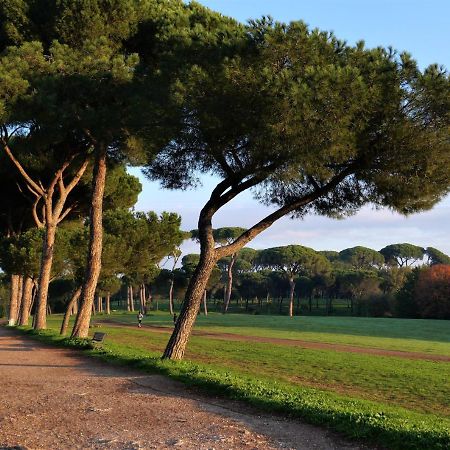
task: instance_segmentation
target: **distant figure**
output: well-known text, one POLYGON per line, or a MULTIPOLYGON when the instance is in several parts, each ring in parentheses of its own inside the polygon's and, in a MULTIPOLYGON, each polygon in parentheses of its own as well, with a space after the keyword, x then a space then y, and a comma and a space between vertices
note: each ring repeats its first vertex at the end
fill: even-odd
POLYGON ((138 315, 137 316, 138 322, 138 326, 139 328, 142 327, 142 323, 143 315, 141 311, 140 311, 138 315))
POLYGON ((177 319, 177 315, 175 312, 173 315, 173 320, 174 326, 176 323, 177 319))

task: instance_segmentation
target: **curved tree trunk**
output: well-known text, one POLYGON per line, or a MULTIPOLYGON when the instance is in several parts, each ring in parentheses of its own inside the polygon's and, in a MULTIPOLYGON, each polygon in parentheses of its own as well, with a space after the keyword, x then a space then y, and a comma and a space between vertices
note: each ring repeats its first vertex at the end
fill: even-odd
POLYGON ((33 279, 27 275, 24 279, 22 293, 22 298, 19 317, 18 322, 20 326, 27 326, 28 324, 32 300, 33 283, 33 279))
POLYGON ((13 274, 11 277, 10 293, 9 312, 8 317, 9 325, 12 326, 16 325, 18 316, 18 311, 19 301, 18 297, 19 291, 19 275, 13 274))
POLYGON ((46 227, 45 237, 43 241, 42 255, 41 259, 40 272, 38 284, 38 288, 36 298, 36 305, 34 329, 39 330, 46 329, 46 319, 47 307, 48 289, 50 283, 56 233, 56 225, 52 224, 48 224, 46 227))
POLYGON ((201 253, 199 263, 190 281, 182 307, 171 337, 163 354, 163 359, 169 359, 178 360, 182 359, 196 318, 198 313, 209 278, 216 262, 213 251, 201 253))
POLYGON ((95 162, 93 174, 92 187, 92 204, 90 212, 90 237, 87 264, 83 288, 82 289, 80 305, 72 333, 72 337, 86 338, 88 336, 91 311, 94 300, 99 275, 101 268, 101 261, 103 234, 102 222, 103 206, 103 198, 106 179, 107 166, 106 165, 107 154, 105 146, 101 145, 96 150, 95 162))
POLYGON ((227 271, 227 276, 226 295, 223 312, 225 314, 228 310, 230 302, 232 292, 233 274, 232 270, 236 259, 237 254, 233 253, 231 256, 231 260, 227 271))
POLYGON ((290 288, 290 292, 289 301, 290 299, 289 306, 289 316, 292 317, 293 317, 294 302, 294 296, 295 284, 293 279, 292 277, 289 281, 290 288))
POLYGON ((61 327, 60 331, 60 335, 66 335, 69 322, 69 321, 71 314, 81 294, 81 285, 74 293, 67 306, 66 309, 61 327))

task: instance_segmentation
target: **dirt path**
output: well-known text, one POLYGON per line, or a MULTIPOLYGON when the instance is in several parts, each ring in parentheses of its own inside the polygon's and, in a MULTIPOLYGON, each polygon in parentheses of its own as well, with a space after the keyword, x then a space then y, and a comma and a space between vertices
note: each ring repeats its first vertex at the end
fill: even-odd
POLYGON ((269 415, 259 413, 241 403, 200 396, 180 384, 161 376, 151 375, 112 366, 86 357, 74 351, 53 348, 20 336, 4 327, 0 327, 0 448, 49 449, 166 449, 170 448, 191 449, 343 449, 354 450, 368 447, 346 442, 327 430, 269 415))
MULTIPOLYGON (((219 333, 199 331, 194 330, 193 334, 197 336, 203 336, 221 340, 254 342, 267 343, 296 347, 311 349, 330 350, 341 352, 346 352, 366 354, 371 354, 381 356, 397 357, 411 359, 438 361, 450 362, 450 356, 430 354, 426 353, 379 349, 380 348, 360 347, 351 345, 315 342, 294 339, 276 338, 242 335, 227 333, 219 333)), ((136 326, 121 323, 106 319, 97 321, 99 323, 104 323, 110 326, 124 327, 135 329, 136 326)), ((172 331, 169 327, 158 327, 150 325, 143 325, 143 327, 151 329, 153 331, 164 333, 168 333, 172 331)))

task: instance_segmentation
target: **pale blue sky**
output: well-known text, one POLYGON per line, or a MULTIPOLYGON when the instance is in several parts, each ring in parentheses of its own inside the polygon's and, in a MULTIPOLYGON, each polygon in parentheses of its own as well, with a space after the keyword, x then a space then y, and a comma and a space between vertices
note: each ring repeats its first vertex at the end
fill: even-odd
MULTIPOLYGON (((344 39, 351 43, 363 39, 369 47, 390 45, 401 51, 409 51, 422 67, 436 62, 450 68, 450 0, 303 0, 200 0, 202 4, 242 21, 264 15, 270 15, 279 21, 303 20, 313 27, 334 31, 338 38, 344 39)), ((436 247, 450 254, 450 198, 447 198, 430 211, 405 218, 386 210, 375 211, 369 207, 363 208, 356 216, 339 221, 309 215, 303 221, 284 219, 279 221, 257 238, 249 245, 255 248, 263 248, 279 245, 300 244, 319 249, 341 250, 350 246, 364 245, 378 250, 388 244, 399 242, 410 242, 418 245, 436 247)), ((214 182, 211 178, 205 179, 204 186, 194 191, 178 192, 161 190, 157 183, 151 183, 140 175, 138 169, 131 169, 132 174, 139 175, 144 187, 136 209, 160 211, 166 210, 178 212, 182 216, 184 230, 196 228, 198 213, 211 192, 214 182)), ((249 194, 245 194, 217 215, 214 226, 250 226, 271 211, 253 200, 249 194)), ((196 244, 188 242, 183 247, 184 252, 197 252, 196 244)))

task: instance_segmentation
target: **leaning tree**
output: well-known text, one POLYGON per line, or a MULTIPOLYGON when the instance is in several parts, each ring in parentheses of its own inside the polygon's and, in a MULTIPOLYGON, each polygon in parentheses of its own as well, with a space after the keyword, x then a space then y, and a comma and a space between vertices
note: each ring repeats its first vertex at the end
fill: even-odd
POLYGON ((201 251, 199 263, 189 285, 180 315, 164 353, 163 358, 182 359, 209 276, 217 261, 236 252, 280 218, 286 216, 301 218, 309 214, 342 217, 354 213, 363 205, 369 203, 408 214, 430 208, 448 192, 450 177, 448 128, 450 99, 449 76, 443 68, 433 65, 422 72, 408 54, 399 55, 389 48, 365 49, 363 42, 351 47, 328 33, 309 29, 303 23, 295 22, 288 25, 262 20, 251 24, 246 31, 246 45, 241 45, 235 55, 213 63, 209 61, 192 69, 177 95, 184 112, 182 133, 170 142, 147 167, 146 174, 153 179, 160 179, 166 188, 185 188, 197 184, 197 173, 211 173, 221 178, 199 215, 198 226, 201 251), (227 245, 217 246, 213 234, 212 220, 217 212, 240 194, 252 189, 257 199, 276 208, 227 245))

